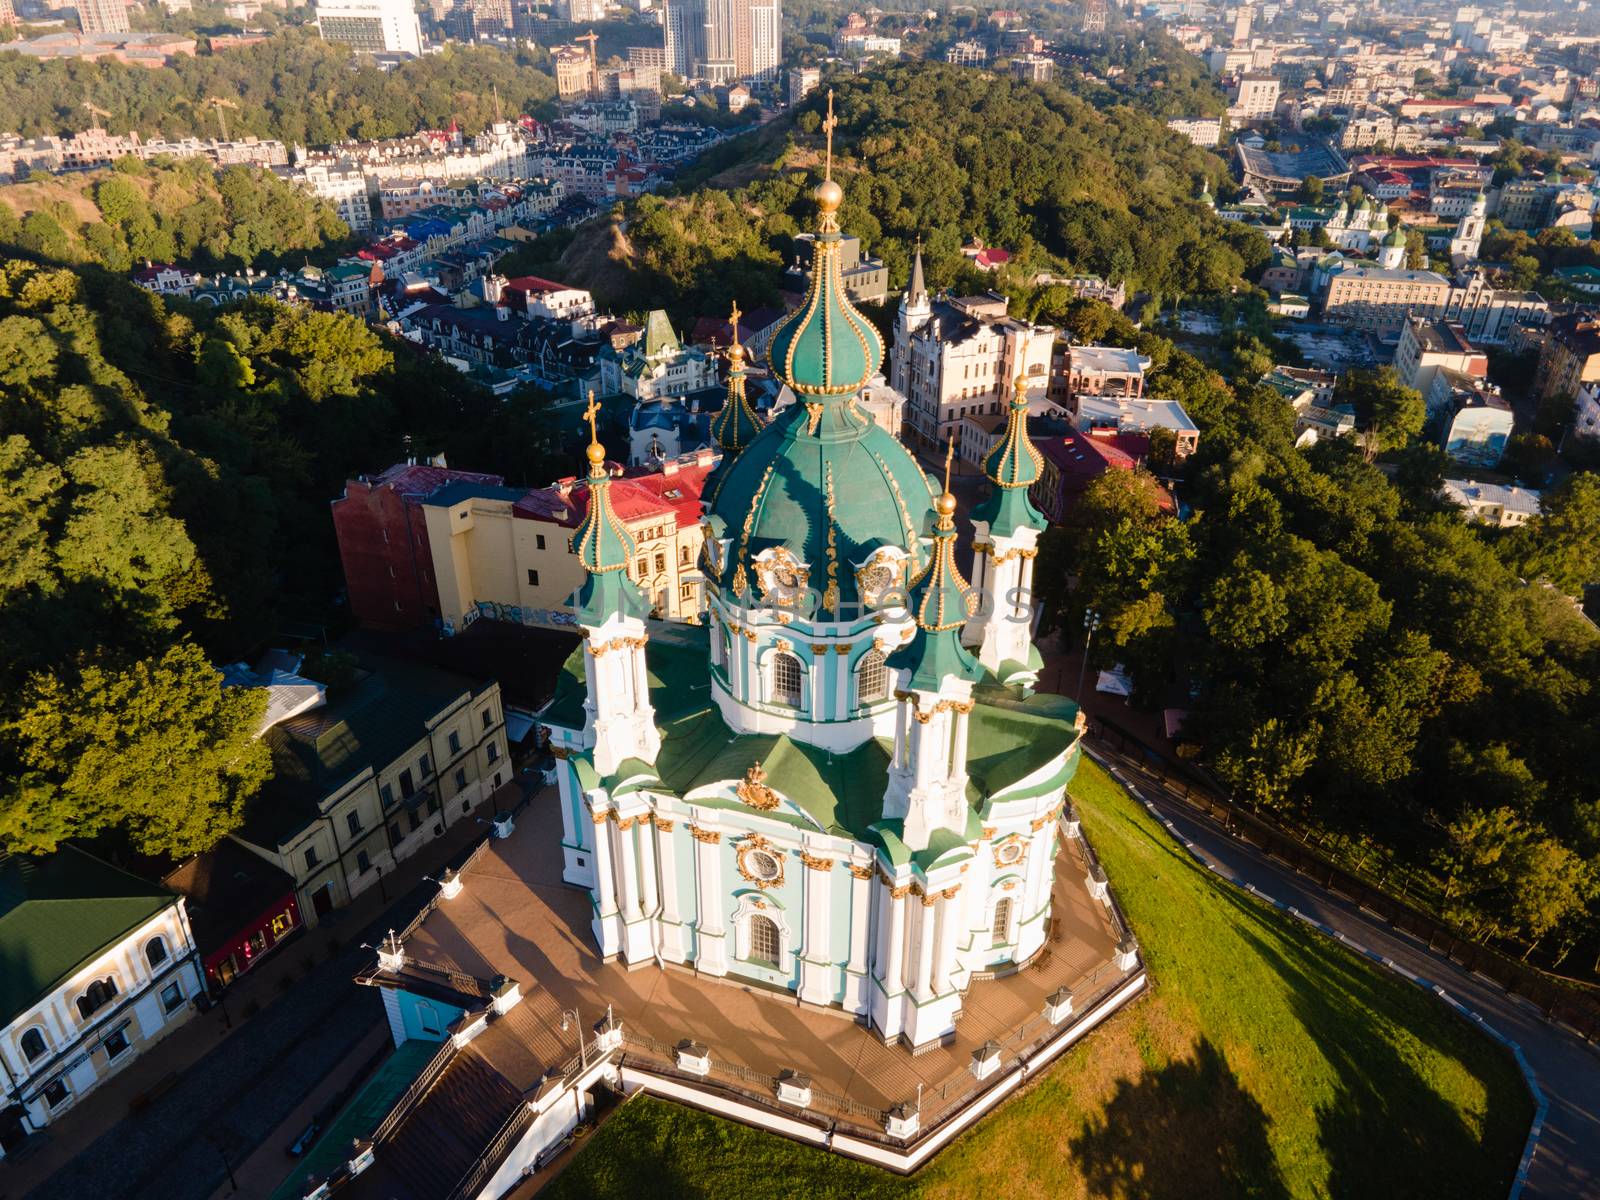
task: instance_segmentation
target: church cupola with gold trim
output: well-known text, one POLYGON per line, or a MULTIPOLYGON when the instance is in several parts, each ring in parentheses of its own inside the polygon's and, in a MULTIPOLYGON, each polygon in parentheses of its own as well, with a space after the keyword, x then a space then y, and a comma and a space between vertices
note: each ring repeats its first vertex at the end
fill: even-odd
POLYGON ((991 494, 974 509, 974 589, 979 600, 964 633, 964 642, 977 650, 978 659, 987 672, 1002 684, 1033 687, 1043 663, 1032 640, 1032 585, 1038 539, 1047 522, 1032 502, 1028 491, 1041 476, 1044 460, 1027 435, 1027 379, 1019 374, 1013 383, 1007 422, 1000 438, 983 463, 991 494))
POLYGON ((703 491, 704 502, 708 505, 714 501, 722 480, 731 469, 738 457, 762 431, 763 423, 749 404, 746 392, 746 353, 739 340, 738 321, 742 314, 735 303, 730 314, 731 343, 727 352, 728 367, 727 392, 722 409, 712 420, 710 432, 722 458, 708 476, 703 491))
POLYGON ((936 513, 930 562, 908 597, 916 628, 910 640, 887 659, 900 682, 894 746, 883 815, 903 820, 902 840, 912 852, 926 848, 935 832, 942 829, 964 837, 970 812, 966 799, 968 718, 973 709, 972 690, 983 672, 978 660, 962 645, 961 633, 970 615, 971 592, 955 561, 955 499, 948 486, 953 437, 946 456, 944 489, 933 505, 936 513))
POLYGON ((585 413, 590 429, 587 513, 574 535, 573 547, 587 575, 574 597, 574 609, 584 640, 587 687, 586 732, 598 772, 609 776, 627 759, 653 763, 661 744, 649 697, 645 655, 648 636, 644 618, 650 604, 626 572, 636 550, 635 540, 612 506, 605 451, 598 438, 596 419, 599 409, 592 391, 585 413))

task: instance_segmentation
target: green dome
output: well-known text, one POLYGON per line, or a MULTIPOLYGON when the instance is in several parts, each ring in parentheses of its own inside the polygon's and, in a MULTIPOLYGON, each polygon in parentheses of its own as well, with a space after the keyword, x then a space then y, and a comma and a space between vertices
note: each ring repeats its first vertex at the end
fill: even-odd
POLYGON ((591 442, 587 450, 590 472, 587 480, 589 493, 587 510, 574 535, 573 547, 587 575, 576 594, 576 609, 582 623, 599 626, 610 616, 619 614, 640 615, 650 609, 641 592, 625 573, 637 543, 612 506, 609 495, 610 477, 605 464, 605 452, 594 429, 598 406, 591 391, 589 405, 585 413, 591 425, 591 442))
POLYGON ((738 308, 734 307, 732 321, 734 335, 729 350, 729 369, 727 393, 722 410, 712 419, 711 436, 721 452, 721 457, 705 481, 703 496, 708 501, 714 500, 719 491, 723 480, 740 454, 759 434, 763 426, 747 399, 745 382, 744 351, 737 338, 738 308))
POLYGON ((1028 407, 1025 391, 1025 377, 1019 376, 1014 382, 1007 423, 1002 435, 983 463, 984 473, 992 485, 990 495, 973 512, 974 517, 989 522, 991 533, 1009 537, 1020 525, 1042 531, 1046 522, 1028 497, 1028 489, 1041 477, 1043 460, 1028 436, 1026 422, 1028 407))
POLYGON ((874 326, 851 305, 842 277, 839 230, 835 213, 842 196, 837 184, 828 179, 816 190, 822 213, 819 232, 815 235, 810 285, 803 305, 783 321, 770 342, 768 354, 772 372, 799 396, 840 397, 855 393, 877 373, 884 353, 881 339, 874 326))
POLYGON ((961 643, 961 633, 971 613, 969 586, 954 561, 955 530, 953 521, 956 499, 946 491, 935 500, 936 516, 930 565, 911 588, 910 605, 917 628, 910 642, 894 651, 887 660, 892 668, 908 671, 907 686, 920 691, 940 691, 947 676, 976 680, 981 672, 976 659, 961 643))
POLYGON ((900 585, 919 574, 927 557, 920 543, 930 517, 932 493, 927 477, 904 445, 872 421, 852 400, 835 403, 793 404, 781 411, 739 455, 722 478, 708 514, 714 535, 727 540, 727 549, 708 573, 736 603, 746 591, 761 596, 762 584, 756 559, 766 550, 782 547, 805 572, 805 585, 823 597, 823 611, 832 614, 863 601, 855 572, 877 549, 888 547, 904 552, 910 562, 900 585))
POLYGON ((1394 226, 1383 240, 1383 244, 1392 247, 1404 247, 1407 243, 1406 233, 1398 226, 1394 226))

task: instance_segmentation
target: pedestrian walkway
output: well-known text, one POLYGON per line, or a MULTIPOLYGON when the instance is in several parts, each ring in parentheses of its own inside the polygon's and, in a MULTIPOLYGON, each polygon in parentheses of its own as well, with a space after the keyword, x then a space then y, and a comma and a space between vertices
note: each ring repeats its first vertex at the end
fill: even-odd
MULTIPOLYGON (((207 1198, 225 1181, 229 1165, 253 1153, 382 1019, 381 1010, 350 979, 371 957, 358 943, 379 938, 385 923, 404 924, 430 893, 424 876, 435 876, 488 834, 487 826, 473 819, 459 822, 384 878, 382 890, 373 887, 290 941, 233 984, 223 1004, 196 1015, 42 1133, 20 1158, 0 1161, 0 1200, 31 1195, 46 1200, 62 1196, 150 1196, 207 1198)), ((516 777, 493 795, 496 807, 516 807, 523 798, 522 780, 516 777)))

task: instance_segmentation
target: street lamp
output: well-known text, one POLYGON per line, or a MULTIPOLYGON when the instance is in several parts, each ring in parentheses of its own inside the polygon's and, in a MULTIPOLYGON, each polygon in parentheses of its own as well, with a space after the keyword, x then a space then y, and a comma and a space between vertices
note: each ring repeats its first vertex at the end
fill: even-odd
POLYGON ((562 1011, 561 1030, 565 1032, 576 1027, 580 1054, 580 1071, 586 1069, 586 1062, 585 1045, 577 1008, 562 1011))
POLYGON ((1083 688, 1093 634, 1101 626, 1101 615, 1093 609, 1086 609, 1083 623, 1086 633, 1082 660, 1080 666, 1080 675, 1075 696, 1081 709, 1082 705, 1083 688))

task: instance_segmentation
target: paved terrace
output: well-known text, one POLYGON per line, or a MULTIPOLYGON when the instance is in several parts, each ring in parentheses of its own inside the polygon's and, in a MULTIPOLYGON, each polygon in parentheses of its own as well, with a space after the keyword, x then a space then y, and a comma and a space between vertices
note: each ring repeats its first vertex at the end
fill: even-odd
POLYGON ((1053 1026, 1044 1018, 1045 998, 1064 986, 1074 995, 1073 1014, 1083 1013, 1143 968, 1118 969, 1113 961, 1122 934, 1112 911, 1089 895, 1087 883, 1094 864, 1082 841, 1063 837, 1057 868, 1052 929, 1045 949, 1025 970, 972 984, 954 1039, 919 1055, 883 1040, 844 1012, 800 1005, 792 995, 675 966, 635 968, 600 961, 593 946, 588 893, 561 882, 558 798, 548 789, 524 809, 510 838, 490 841, 462 873, 463 891, 437 907, 406 939, 407 975, 417 979, 442 970, 489 980, 500 974, 521 984, 523 1000, 472 1042, 469 1052, 524 1093, 533 1093, 546 1071, 559 1072, 577 1056, 579 1027, 592 1048, 594 1024, 610 1009, 623 1027, 625 1062, 670 1072, 675 1045, 687 1037, 708 1047, 713 1064, 708 1084, 776 1109, 774 1078, 786 1068, 812 1077, 814 1115, 881 1139, 885 1111, 904 1102, 916 1103, 920 1083, 923 1132, 978 1091, 970 1067, 974 1050, 992 1039, 1008 1065, 1067 1026, 1053 1026), (576 1008, 582 1022, 562 1031, 562 1011, 576 1008))

